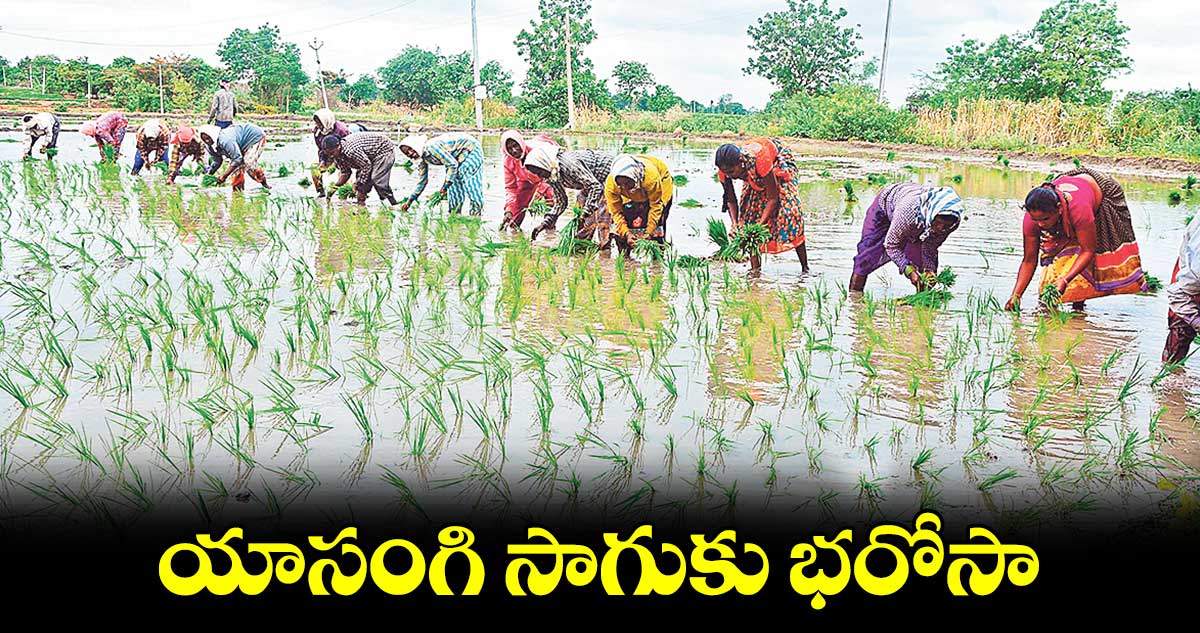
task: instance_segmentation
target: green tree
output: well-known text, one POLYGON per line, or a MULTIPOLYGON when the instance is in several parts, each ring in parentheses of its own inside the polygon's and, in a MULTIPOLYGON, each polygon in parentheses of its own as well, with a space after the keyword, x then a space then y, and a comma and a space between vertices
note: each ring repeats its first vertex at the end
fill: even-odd
POLYGON ((788 0, 788 10, 768 13, 747 29, 751 39, 750 48, 755 54, 743 72, 757 74, 773 82, 787 96, 803 93, 815 94, 828 92, 834 84, 850 79, 853 62, 863 54, 858 45, 861 36, 856 27, 842 27, 839 22, 848 14, 845 9, 831 10, 827 0, 821 0, 820 5, 811 0, 788 0))
POLYGON ((1065 102, 1095 105, 1110 102, 1112 93, 1104 89, 1104 82, 1131 68, 1131 60, 1123 52, 1128 43, 1125 35, 1129 29, 1116 17, 1116 7, 1108 1, 1064 0, 1044 11, 1031 32, 1002 35, 990 44, 971 38, 947 49, 947 59, 938 64, 933 72, 922 75, 917 90, 909 99, 910 104, 938 106, 953 104, 964 99, 986 97, 1033 101, 1046 98, 1055 98, 1065 102))
POLYGON ((514 82, 511 74, 497 61, 492 60, 480 68, 481 81, 487 89, 488 98, 508 104, 512 103, 514 82))
POLYGON ((394 104, 431 106, 441 102, 451 94, 452 86, 446 83, 447 72, 443 67, 444 58, 437 52, 425 50, 410 44, 402 53, 392 58, 382 67, 377 70, 382 86, 385 99, 394 104))
POLYGON ((1116 5, 1106 0, 1091 2, 1084 0, 1064 0, 1044 11, 1030 35, 1039 53, 1037 65, 1043 96, 1053 96, 1063 101, 1093 104, 1109 102, 1111 94, 1102 87, 1106 81, 1131 68, 1132 59, 1123 52, 1128 45, 1126 34, 1130 29, 1116 16, 1116 5))
POLYGON ((644 109, 653 112, 663 112, 677 106, 682 107, 684 104, 683 99, 678 96, 670 86, 663 84, 658 84, 655 89, 654 93, 644 99, 644 109))
POLYGON ((308 81, 307 75, 303 72, 299 49, 295 44, 280 41, 279 28, 265 23, 256 31, 237 28, 219 45, 217 55, 233 76, 249 80, 255 100, 259 103, 291 108, 298 111, 301 104, 301 89, 308 81))
POLYGON ((373 76, 367 74, 359 77, 355 82, 344 87, 340 92, 340 98, 353 106, 357 106, 369 102, 374 101, 380 96, 380 90, 373 76))
POLYGON ((649 96, 651 90, 655 88, 655 81, 647 66, 643 62, 633 61, 622 61, 614 67, 612 74, 618 96, 622 97, 632 105, 637 104, 640 98, 649 96))
POLYGON ((571 15, 571 53, 576 105, 588 105, 608 109, 612 103, 606 87, 595 75, 592 62, 582 50, 597 38, 589 16, 591 5, 590 0, 539 0, 539 19, 531 21, 529 27, 519 32, 514 42, 520 55, 529 65, 518 110, 530 124, 560 127, 568 122, 566 91, 566 15, 571 15))

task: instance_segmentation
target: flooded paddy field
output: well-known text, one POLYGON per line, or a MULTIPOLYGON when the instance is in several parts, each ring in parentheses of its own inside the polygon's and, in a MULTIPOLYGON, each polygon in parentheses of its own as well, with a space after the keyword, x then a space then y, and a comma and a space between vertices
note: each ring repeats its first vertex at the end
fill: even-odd
MULTIPOLYGON (((156 169, 139 176, 96 162, 96 150, 76 134, 63 134, 56 160, 21 162, 19 136, 3 134, 0 154, 0 520, 10 528, 36 516, 125 530, 158 513, 187 513, 204 522, 287 521, 316 514, 339 524, 380 503, 400 521, 431 522, 568 516, 579 509, 664 521, 765 512, 785 518, 802 512, 838 523, 910 519, 923 507, 974 522, 1014 526, 1052 524, 1104 532, 1118 519, 1181 518, 1193 522, 1200 452, 1196 366, 1165 372, 1159 359, 1166 334, 1166 292, 1098 299, 1077 313, 1003 312, 1020 259, 1020 201, 1048 175, 944 160, 801 155, 811 275, 803 275, 794 255, 767 256, 758 279, 742 264, 680 265, 679 256, 712 256, 705 224, 721 214, 710 143, 660 143, 624 149, 658 155, 689 182, 678 189, 666 232, 672 248, 664 263, 553 253, 558 235, 528 236, 498 230, 503 201, 500 140, 485 137, 487 209, 479 220, 424 206, 411 213, 322 199, 300 184, 316 154, 310 139, 270 142, 264 158, 273 190, 202 187, 194 174, 170 188, 156 169), (958 274, 953 298, 943 310, 897 304, 912 288, 891 266, 874 274, 861 297, 846 290, 866 208, 881 185, 901 179, 953 185, 965 201, 968 218, 941 250, 940 264, 958 274), (845 180, 851 180, 858 200, 847 203, 845 180)), ((1200 205, 1200 194, 1171 205, 1167 192, 1180 184, 1123 177, 1146 272, 1169 282, 1183 229, 1200 205)), ((579 137, 569 144, 621 151, 622 138, 579 137)), ((392 174, 398 198, 414 185, 411 173, 399 165, 392 174)))

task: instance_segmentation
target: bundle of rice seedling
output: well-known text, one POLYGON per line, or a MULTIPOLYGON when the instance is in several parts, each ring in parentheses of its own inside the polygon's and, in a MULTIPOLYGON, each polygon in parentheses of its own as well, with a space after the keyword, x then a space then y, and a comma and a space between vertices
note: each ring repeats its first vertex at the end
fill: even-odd
POLYGON ((217 176, 210 174, 205 174, 202 178, 201 185, 207 187, 216 186, 219 182, 217 176))
POLYGON ((447 196, 440 191, 438 191, 429 196, 428 201, 429 208, 435 207, 445 200, 446 197, 447 196))
POLYGON ((678 267, 685 268, 697 268, 708 265, 706 260, 689 255, 682 255, 677 259, 676 264, 678 267))
POLYGON ((710 218, 708 221, 707 230, 709 239, 718 247, 718 251, 713 258, 722 261, 742 261, 743 259, 735 244, 728 234, 726 226, 720 218, 710 218))
POLYGON ((291 173, 285 165, 281 165, 278 170, 278 177, 283 178, 288 177, 291 173))
POLYGON ((306 188, 312 185, 312 181, 307 177, 303 177, 298 183, 301 187, 306 188))
POLYGON ((354 194, 354 186, 350 184, 346 184, 337 188, 336 192, 337 196, 341 199, 347 199, 354 194))
POLYGON ((544 216, 552 210, 549 204, 543 199, 540 198, 533 201, 526 209, 527 214, 535 216, 544 216))
POLYGON ((952 297, 952 293, 943 289, 937 288, 931 288, 916 293, 907 297, 899 299, 898 303, 915 307, 938 308, 942 308, 949 302, 952 297))
POLYGON ((1039 297, 1042 304, 1051 310, 1057 310, 1061 306, 1062 298, 1062 293, 1055 284, 1048 284, 1042 289, 1039 297))
POLYGON ((936 277, 936 283, 941 286, 947 288, 952 287, 956 282, 957 277, 952 268, 948 267, 939 272, 936 277))
POLYGON ((771 240, 771 232, 764 226, 757 223, 754 223, 743 226, 734 236, 732 242, 739 253, 744 257, 748 258, 761 253, 762 247, 771 240))
POLYGON ((642 258, 657 262, 661 262, 665 254, 665 247, 662 245, 650 239, 639 239, 632 250, 633 255, 642 258))

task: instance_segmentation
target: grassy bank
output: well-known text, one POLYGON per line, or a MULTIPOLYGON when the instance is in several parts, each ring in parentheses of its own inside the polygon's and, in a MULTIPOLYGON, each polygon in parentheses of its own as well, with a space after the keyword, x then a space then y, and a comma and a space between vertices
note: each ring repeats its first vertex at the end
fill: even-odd
MULTIPOLYGON (((1172 159, 1200 162, 1200 113, 1200 96, 1140 95, 1111 106, 1081 106, 1050 100, 1030 103, 995 99, 968 100, 949 107, 893 110, 877 101, 872 90, 850 86, 830 95, 797 97, 772 102, 764 111, 745 115, 694 113, 678 107, 661 112, 604 110, 582 107, 578 112, 578 131, 587 133, 684 135, 721 137, 766 135, 827 141, 843 141, 903 145, 911 144, 954 150, 984 150, 1031 155, 1078 155, 1172 159)), ((410 127, 465 130, 474 126, 474 105, 471 97, 419 111, 378 103, 338 114, 343 119, 363 122, 380 130, 410 127)), ((530 120, 508 104, 491 101, 484 103, 485 129, 561 130, 542 121, 530 120)), ((299 132, 309 127, 307 116, 249 114, 247 119, 282 132, 299 132)), ((22 111, 51 109, 34 94, 26 102, 9 93, 14 98, 0 102, 5 129, 22 111)), ((87 118, 107 109, 100 103, 88 109, 68 101, 53 104, 65 121, 87 118)), ((204 113, 130 114, 132 119, 161 115, 175 122, 199 123, 204 113)))

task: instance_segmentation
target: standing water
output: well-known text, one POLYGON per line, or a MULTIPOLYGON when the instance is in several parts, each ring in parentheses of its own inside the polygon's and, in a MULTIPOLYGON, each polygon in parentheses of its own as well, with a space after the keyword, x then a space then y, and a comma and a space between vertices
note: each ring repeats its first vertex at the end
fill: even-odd
MULTIPOLYGON (((1143 518, 1179 506, 1199 466, 1194 369, 1162 372, 1167 292, 1096 299, 1079 312, 1056 316, 1036 309, 1036 282, 1020 315, 1003 312, 1020 259, 1021 199, 1047 175, 947 161, 905 163, 858 156, 800 156, 811 276, 802 275, 794 254, 765 257, 762 277, 749 278, 745 264, 678 265, 677 255, 710 256, 706 222, 724 216, 711 159, 716 145, 680 142, 632 147, 620 138, 570 138, 570 146, 658 155, 689 182, 678 189, 667 232, 674 253, 663 263, 624 261, 608 254, 557 256, 552 231, 535 242, 498 229, 504 196, 499 138, 485 137, 486 208, 481 223, 424 206, 410 214, 338 200, 326 203, 300 184, 316 154, 310 139, 270 142, 264 161, 273 190, 234 194, 189 175, 170 188, 156 169, 140 176, 96 163, 96 150, 77 134, 63 134, 57 159, 20 162, 20 142, 0 142, 0 311, 0 406, 7 423, 0 442, 0 492, 7 508, 36 506, 41 512, 107 514, 123 525, 143 514, 182 509, 237 520, 325 512, 348 518, 359 501, 386 499, 401 512, 460 522, 466 506, 488 516, 535 516, 551 507, 601 508, 653 518, 724 515, 745 507, 785 515, 802 507, 844 520, 908 519, 921 507, 968 519, 1041 518, 1087 527, 1089 516, 1143 518), (912 288, 891 265, 873 274, 862 297, 845 291, 865 211, 882 183, 908 180, 954 186, 966 204, 966 220, 941 249, 940 263, 958 273, 953 298, 943 310, 897 304, 912 288), (846 202, 846 180, 854 181, 858 201, 846 202)), ((1147 272, 1167 282, 1194 199, 1169 206, 1165 185, 1121 176, 1147 272)), ((398 164, 392 177, 398 199, 415 184, 410 169, 398 164)), ((441 183, 440 168, 432 168, 429 194, 441 183)), ((526 218, 525 237, 540 218, 526 218)))

